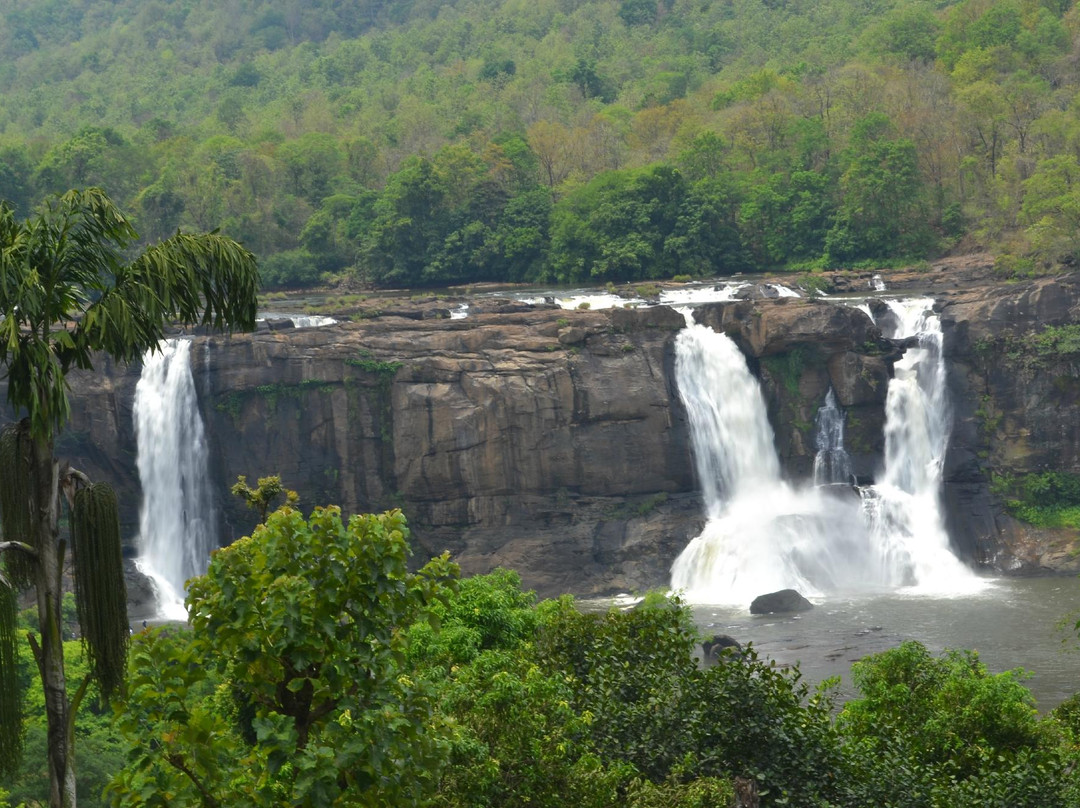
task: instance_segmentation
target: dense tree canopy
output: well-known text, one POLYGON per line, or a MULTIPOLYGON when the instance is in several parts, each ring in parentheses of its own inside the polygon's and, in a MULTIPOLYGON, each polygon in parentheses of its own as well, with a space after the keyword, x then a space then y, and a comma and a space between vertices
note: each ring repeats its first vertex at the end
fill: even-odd
POLYGON ((136 645, 129 696, 120 726, 138 744, 129 767, 113 788, 125 805, 201 804, 208 806, 255 805, 417 805, 430 789, 438 766, 440 727, 430 724, 430 693, 404 675, 399 663, 409 644, 401 627, 423 618, 446 593, 455 571, 444 555, 415 574, 408 572, 407 528, 400 512, 353 517, 344 525, 337 508, 317 509, 308 521, 288 506, 276 512, 250 536, 214 553, 207 574, 191 583, 187 600, 192 633, 148 633, 136 645), (217 703, 206 703, 211 692, 220 695, 217 703))
POLYGON ((261 0, 237 8, 203 0, 167 4, 82 1, 56 8, 49 2, 0 3, 0 194, 22 216, 46 194, 79 184, 101 184, 133 212, 144 237, 166 239, 178 227, 218 228, 266 260, 265 284, 294 287, 345 274, 378 284, 432 285, 475 280, 630 278, 932 257, 943 251, 984 243, 1050 262, 1075 256, 1070 194, 1061 160, 1077 155, 1079 73, 1071 56, 1080 21, 1073 4, 1043 0, 969 0, 932 4, 914 0, 829 4, 587 1, 520 3, 514 0, 278 5, 261 0), (671 169, 680 169, 683 185, 649 198, 645 178, 674 180, 671 169), (672 192, 688 200, 678 212, 672 192))
POLYGON ((934 655, 912 641, 855 665, 857 696, 837 714, 828 687, 812 692, 795 672, 761 661, 752 649, 724 651, 714 664, 701 666, 695 654, 699 639, 686 606, 656 593, 631 610, 581 613, 570 597, 540 603, 506 570, 455 582, 444 558, 434 560, 416 576, 405 572, 404 522, 398 512, 340 521, 336 509, 316 510, 309 521, 285 508, 251 536, 216 554, 207 576, 191 586, 192 631, 147 632, 136 637, 128 702, 119 719, 132 753, 110 790, 124 805, 203 804, 301 805, 550 806, 673 808, 730 804, 734 787, 758 791, 763 806, 795 805, 840 808, 1074 804, 1078 780, 1068 762, 1075 749, 1075 704, 1040 720, 1017 673, 990 675, 971 652, 934 655))

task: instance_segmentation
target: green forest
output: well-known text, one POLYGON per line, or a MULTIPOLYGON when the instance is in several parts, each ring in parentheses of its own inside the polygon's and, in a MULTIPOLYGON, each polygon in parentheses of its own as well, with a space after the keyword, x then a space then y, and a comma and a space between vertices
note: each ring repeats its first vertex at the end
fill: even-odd
MULTIPOLYGON (((539 602, 507 569, 463 580, 445 555, 410 573, 408 529, 400 511, 343 519, 338 508, 315 509, 309 518, 286 505, 247 537, 214 554, 207 574, 190 582, 187 604, 192 626, 142 629, 132 639, 125 694, 104 705, 93 686, 77 720, 78 800, 83 806, 438 806, 447 808, 542 807, 717 808, 753 792, 762 806, 920 808, 1077 805, 1080 800, 1080 702, 1074 697, 1041 718, 1019 671, 991 675, 973 652, 948 651, 936 656, 913 640, 854 664, 855 697, 840 708, 831 681, 813 690, 792 670, 761 660, 752 649, 724 649, 712 665, 700 666, 700 637, 686 605, 655 593, 631 610, 581 613, 570 596, 539 602)), ((35 805, 46 787, 42 698, 27 644, 22 642, 18 668, 28 693, 24 764, 0 783, 0 805, 35 805)), ((71 680, 88 670, 79 642, 67 642, 71 680)), ((77 630, 73 597, 65 600, 65 631, 77 630)), ((37 621, 32 609, 19 615, 21 629, 32 630, 37 621)))
POLYGON ((259 257, 264 288, 285 288, 348 280, 373 285, 434 286, 473 281, 577 283, 920 262, 950 252, 993 250, 1005 275, 1028 274, 1074 263, 1080 246, 1080 60, 1076 45, 1080 12, 1063 0, 965 0, 959 3, 900 0, 505 0, 297 2, 181 0, 0 0, 0 193, 21 217, 46 195, 74 187, 101 186, 133 219, 143 241, 152 243, 183 230, 220 230, 259 257))

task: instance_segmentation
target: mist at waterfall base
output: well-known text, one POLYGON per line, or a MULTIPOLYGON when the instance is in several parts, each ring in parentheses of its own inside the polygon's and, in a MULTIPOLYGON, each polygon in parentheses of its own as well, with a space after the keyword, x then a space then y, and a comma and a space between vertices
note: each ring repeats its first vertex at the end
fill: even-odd
POLYGON ((821 440, 816 466, 818 483, 792 484, 782 478, 763 396, 741 353, 728 337, 691 321, 676 340, 676 377, 690 424, 693 452, 708 519, 701 534, 691 541, 672 566, 671 588, 681 592, 689 602, 747 606, 758 595, 791 587, 810 597, 895 592, 933 596, 970 595, 987 585, 951 553, 939 502, 942 460, 949 433, 940 325, 929 300, 890 301, 890 337, 918 337, 918 347, 909 348, 896 364, 886 397, 885 465, 874 486, 857 489, 836 475, 845 475, 835 401, 825 401, 817 423, 821 440))
POLYGON ((143 371, 136 387, 134 414, 137 448, 137 465, 143 493, 140 515, 137 568, 153 580, 158 591, 159 617, 168 620, 186 620, 184 584, 187 579, 205 572, 211 550, 217 546, 214 526, 213 499, 208 477, 208 452, 190 364, 191 341, 183 339, 163 340, 157 351, 148 351, 143 358, 143 371))

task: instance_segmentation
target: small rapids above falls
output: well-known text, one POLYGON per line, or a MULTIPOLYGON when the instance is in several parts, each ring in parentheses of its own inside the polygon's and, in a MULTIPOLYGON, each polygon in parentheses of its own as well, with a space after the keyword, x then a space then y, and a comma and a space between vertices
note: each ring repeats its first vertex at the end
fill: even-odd
POLYGON ((826 485, 795 485, 783 480, 760 387, 733 341, 705 326, 689 323, 676 340, 676 377, 690 423, 693 451, 708 520, 701 534, 690 542, 673 564, 671 584, 692 602, 745 605, 761 593, 792 587, 810 596, 859 591, 904 590, 938 595, 971 592, 983 584, 950 550, 939 504, 942 459, 949 434, 940 327, 928 300, 889 303, 898 325, 895 337, 917 336, 920 347, 909 349, 897 366, 888 390, 885 428, 886 462, 877 484, 861 490, 838 482, 837 473, 843 475, 842 416, 833 399, 827 399, 818 420, 818 431, 828 428, 832 434, 820 435, 818 468, 826 485))

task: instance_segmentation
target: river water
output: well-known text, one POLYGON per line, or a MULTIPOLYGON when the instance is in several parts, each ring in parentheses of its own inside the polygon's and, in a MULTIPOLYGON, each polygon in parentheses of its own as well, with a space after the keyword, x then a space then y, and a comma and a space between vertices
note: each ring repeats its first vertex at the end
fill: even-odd
POLYGON ((1072 577, 1038 578, 990 579, 978 594, 959 597, 904 596, 896 593, 818 599, 814 609, 797 615, 750 615, 746 608, 699 605, 692 606, 695 621, 704 635, 726 634, 744 644, 752 641, 759 653, 783 665, 798 664, 806 680, 815 684, 832 676, 841 676, 840 698, 847 699, 855 694, 850 675, 850 664, 868 654, 883 651, 910 639, 918 640, 935 653, 947 648, 976 650, 992 672, 1021 668, 1033 673, 1025 683, 1036 697, 1040 710, 1049 710, 1080 689, 1080 644, 1071 628, 1080 615, 1080 581, 1072 577))

